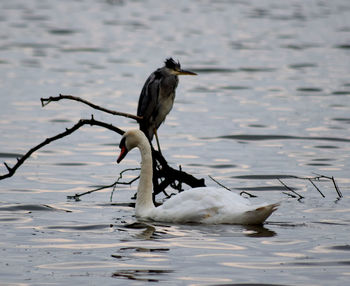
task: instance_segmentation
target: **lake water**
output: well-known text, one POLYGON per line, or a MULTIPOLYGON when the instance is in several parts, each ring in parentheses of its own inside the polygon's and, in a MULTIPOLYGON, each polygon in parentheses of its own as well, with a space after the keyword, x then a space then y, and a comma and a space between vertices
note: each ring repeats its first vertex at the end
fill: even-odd
MULTIPOLYGON (((108 189, 81 197, 79 202, 68 200, 67 196, 91 190, 96 186, 112 184, 123 169, 139 167, 139 153, 131 152, 121 165, 115 164, 120 136, 102 128, 88 126, 36 152, 11 178, 0 182, 0 285, 143 285, 147 284, 178 285, 347 285, 350 280, 350 76, 350 2, 346 0, 324 1, 252 1, 153 1, 93 0, 65 1, 15 0, 0 2, 0 159, 12 166, 18 157, 43 140, 72 126, 81 118, 94 117, 125 129, 138 127, 133 120, 104 114, 78 103, 66 101, 54 102, 42 109, 39 98, 67 94, 75 95, 110 109, 135 113, 139 94, 146 78, 170 56, 181 61, 183 68, 196 71, 198 77, 181 77, 174 108, 158 131, 163 153, 173 167, 181 165, 183 170, 206 180, 206 185, 217 186, 208 174, 235 192, 246 191, 257 196, 252 202, 281 202, 281 206, 267 221, 263 227, 216 225, 137 224, 133 208, 129 207, 137 186, 118 186, 110 200, 112 190, 108 189), (325 197, 307 180, 291 179, 290 176, 311 177, 317 174, 334 177, 344 197, 340 199, 331 181, 315 182, 325 197), (291 197, 278 178, 305 198, 291 197)), ((125 173, 125 180, 131 180, 138 172, 125 173)), ((6 173, 5 165, 1 165, 0 173, 6 173)))

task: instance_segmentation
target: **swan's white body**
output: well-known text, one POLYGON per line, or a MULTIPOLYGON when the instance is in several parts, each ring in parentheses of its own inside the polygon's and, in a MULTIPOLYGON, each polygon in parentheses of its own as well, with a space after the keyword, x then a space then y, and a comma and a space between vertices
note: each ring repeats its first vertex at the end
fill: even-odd
POLYGON ((130 130, 124 134, 121 144, 122 151, 118 161, 119 162, 123 159, 127 152, 136 147, 140 148, 142 162, 141 167, 140 179, 138 187, 136 203, 136 216, 141 219, 151 220, 163 222, 169 222, 182 223, 191 222, 211 224, 261 224, 277 209, 278 204, 263 205, 257 206, 252 205, 249 200, 227 190, 220 188, 207 187, 190 189, 180 193, 164 202, 161 206, 155 207, 152 198, 152 189, 153 191, 152 178, 153 174, 151 149, 148 140, 142 132, 138 130, 130 130))

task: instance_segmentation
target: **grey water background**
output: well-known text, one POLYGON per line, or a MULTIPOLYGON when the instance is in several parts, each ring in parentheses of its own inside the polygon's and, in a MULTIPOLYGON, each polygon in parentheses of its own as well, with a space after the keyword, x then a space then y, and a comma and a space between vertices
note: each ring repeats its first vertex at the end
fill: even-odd
MULTIPOLYGON (((139 94, 148 75, 170 56, 181 61, 183 67, 197 72, 198 77, 180 77, 175 106, 159 130, 163 153, 173 167, 181 165, 183 169, 199 178, 205 178, 207 185, 216 186, 208 174, 236 192, 247 191, 258 196, 251 201, 282 202, 279 210, 271 216, 263 227, 159 224, 135 225, 134 210, 128 206, 138 184, 117 187, 110 203, 111 189, 84 196, 80 202, 67 200, 67 196, 91 190, 96 186, 112 184, 124 168, 136 168, 139 163, 138 151, 131 152, 121 165, 115 164, 120 136, 99 127, 84 127, 70 136, 55 142, 38 151, 9 179, 0 182, 0 285, 143 285, 147 284, 190 285, 347 285, 350 280, 349 203, 350 171, 350 2, 346 0, 324 1, 252 1, 129 1, 107 0, 55 1, 15 0, 0 2, 0 159, 11 165, 31 147, 75 124, 81 118, 94 117, 125 129, 138 127, 132 120, 105 114, 78 103, 66 101, 54 102, 42 109, 39 98, 71 93, 113 110, 135 113, 139 94), (326 197, 324 199, 308 181, 292 179, 288 176, 315 176, 315 173, 335 177, 344 197, 339 200, 332 182, 315 182, 326 197), (291 198, 277 178, 296 190, 304 199, 291 198)), ((125 180, 131 180, 136 174, 131 172, 125 175, 125 180)), ((6 174, 6 168, 2 164, 0 171, 6 174)))

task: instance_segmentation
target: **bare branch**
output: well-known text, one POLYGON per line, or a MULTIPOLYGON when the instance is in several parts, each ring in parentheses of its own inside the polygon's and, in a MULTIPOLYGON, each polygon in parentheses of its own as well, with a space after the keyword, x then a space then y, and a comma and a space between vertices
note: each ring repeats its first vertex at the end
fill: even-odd
POLYGON ((298 197, 290 193, 285 192, 281 192, 284 194, 288 196, 293 198, 297 198, 298 197))
MULTIPOLYGON (((11 169, 5 161, 4 164, 8 171, 11 172, 11 169)), ((17 159, 18 161, 18 158, 17 159)))
POLYGON ((325 196, 321 191, 312 180, 312 178, 309 178, 309 181, 316 189, 321 195, 324 199, 325 197, 325 196))
POLYGON ((342 198, 343 196, 339 189, 335 180, 333 176, 332 177, 331 179, 335 188, 339 198, 342 198))
POLYGON ((249 193, 245 191, 244 191, 240 192, 241 197, 244 193, 245 194, 249 196, 249 197, 254 198, 258 196, 249 193))
POLYGON ((333 176, 331 177, 323 175, 322 175, 315 173, 316 176, 314 177, 305 177, 291 176, 294 178, 299 179, 306 180, 310 181, 313 185, 319 192, 323 197, 325 197, 323 193, 320 190, 320 189, 312 182, 317 180, 318 181, 321 179, 326 179, 332 181, 333 184, 337 193, 339 198, 342 198, 343 196, 336 182, 334 177, 333 176))
POLYGON ((119 182, 120 179, 122 179, 124 173, 128 171, 133 171, 140 170, 140 168, 129 168, 120 172, 120 174, 117 180, 114 184, 113 189, 110 196, 110 201, 112 202, 113 195, 117 184, 126 185, 130 185, 134 182, 140 178, 140 175, 136 177, 128 182, 119 182))
POLYGON ((71 134, 77 130, 81 127, 85 125, 98 126, 106 128, 115 132, 122 135, 126 132, 116 127, 111 124, 107 124, 107 123, 95 120, 92 115, 91 119, 82 119, 76 124, 72 127, 67 129, 65 131, 54 136, 46 139, 44 141, 32 148, 25 154, 21 158, 17 158, 17 163, 13 167, 9 167, 6 162, 4 164, 8 170, 8 174, 0 175, 0 180, 7 178, 12 177, 18 168, 36 151, 52 142, 62 138, 71 134))
MULTIPOLYGON (((210 179, 211 179, 220 186, 228 190, 228 191, 232 191, 232 190, 222 184, 211 176, 209 175, 208 175, 210 179)), ((240 194, 241 197, 244 194, 248 195, 249 197, 254 198, 258 196, 249 193, 245 191, 241 191, 240 194)))
POLYGON ((182 191, 182 183, 186 184, 193 188, 198 187, 205 187, 205 179, 198 179, 191 175, 181 170, 177 170, 170 167, 165 159, 161 153, 152 147, 153 169, 153 180, 154 196, 164 191, 166 187, 170 185, 172 187, 180 192, 182 191))
POLYGON ((277 180, 287 189, 291 192, 299 197, 298 201, 299 200, 305 198, 299 194, 291 188, 289 187, 283 182, 279 179, 277 180))
POLYGON ((343 196, 341 192, 338 187, 334 177, 333 176, 331 177, 317 174, 315 174, 319 176, 319 178, 324 178, 332 181, 333 184, 337 193, 339 198, 342 198, 343 196))
POLYGON ((121 180, 122 178, 123 173, 127 171, 131 171, 140 170, 140 168, 128 168, 130 169, 126 169, 120 172, 120 174, 117 180, 113 183, 109 185, 107 185, 101 186, 92 190, 81 193, 76 193, 76 194, 71 196, 67 196, 67 199, 74 199, 75 201, 79 201, 81 196, 82 196, 93 193, 94 192, 109 188, 113 188, 113 190, 111 194, 111 200, 112 202, 112 198, 116 185, 130 185, 135 181, 139 179, 139 176, 135 177, 135 178, 128 182, 119 182, 120 178, 121 180))
POLYGON ((231 191, 231 189, 230 189, 219 182, 210 175, 208 175, 210 179, 211 179, 220 186, 228 190, 229 191, 231 191))
POLYGON ((318 177, 315 178, 324 178, 332 181, 333 184, 337 193, 339 198, 342 198, 343 196, 339 188, 338 187, 334 177, 333 176, 331 177, 318 174, 315 173, 318 177))
POLYGON ((79 97, 74 96, 70 95, 66 95, 60 94, 60 95, 56 97, 43 98, 39 99, 41 100, 42 107, 44 107, 53 101, 61 101, 59 100, 65 99, 77 101, 85 104, 95 109, 114 115, 121 116, 133 119, 137 121, 141 121, 142 117, 127 113, 115 111, 99 106, 79 97))

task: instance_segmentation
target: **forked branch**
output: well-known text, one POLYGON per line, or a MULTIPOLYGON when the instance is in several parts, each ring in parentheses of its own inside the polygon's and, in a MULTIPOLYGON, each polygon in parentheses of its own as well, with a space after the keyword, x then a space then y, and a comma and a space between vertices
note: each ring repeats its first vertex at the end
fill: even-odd
MULTIPOLYGON (((321 179, 332 181, 334 187, 337 193, 339 199, 343 197, 343 196, 336 182, 334 177, 325 176, 325 175, 316 174, 316 176, 314 177, 308 177, 290 176, 290 178, 291 178, 309 181, 313 186, 320 194, 324 199, 325 197, 325 196, 321 191, 319 187, 313 182, 316 181, 321 181, 321 179)), ((296 195, 300 199, 304 198, 304 197, 297 193, 291 188, 289 187, 278 178, 276 179, 287 189, 296 195)))
POLYGON ((298 200, 300 200, 304 198, 304 197, 296 192, 296 191, 289 187, 282 181, 278 178, 278 180, 287 190, 291 192, 295 195, 298 196, 298 200))
POLYGON ((139 176, 138 176, 127 182, 120 182, 125 172, 130 171, 140 170, 140 168, 128 168, 130 169, 126 169, 121 172, 117 180, 113 183, 109 185, 107 185, 101 186, 92 190, 81 193, 76 193, 76 194, 71 196, 67 196, 67 199, 74 199, 75 201, 79 201, 81 196, 82 196, 105 189, 109 188, 113 188, 113 190, 111 194, 110 201, 112 201, 113 192, 115 191, 115 187, 118 185, 130 185, 134 182, 139 179, 139 176))

